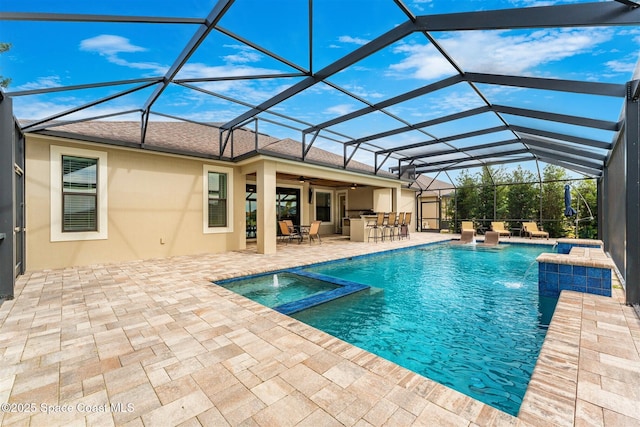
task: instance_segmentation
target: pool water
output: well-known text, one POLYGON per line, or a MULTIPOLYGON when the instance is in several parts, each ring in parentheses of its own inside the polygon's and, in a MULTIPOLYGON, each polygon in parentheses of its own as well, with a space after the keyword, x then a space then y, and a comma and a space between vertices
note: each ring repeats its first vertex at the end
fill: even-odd
POLYGON ((339 286, 328 282, 309 278, 288 273, 279 273, 251 277, 246 279, 234 279, 218 282, 222 286, 234 292, 260 303, 261 304, 272 308, 339 288, 339 286))
POLYGON ((293 317, 429 378, 513 415, 517 415, 541 347, 556 301, 538 297, 536 256, 550 249, 544 246, 514 245, 492 249, 464 246, 435 245, 331 263, 306 269, 313 272, 358 282, 383 289, 383 293, 361 292, 296 313, 293 317))

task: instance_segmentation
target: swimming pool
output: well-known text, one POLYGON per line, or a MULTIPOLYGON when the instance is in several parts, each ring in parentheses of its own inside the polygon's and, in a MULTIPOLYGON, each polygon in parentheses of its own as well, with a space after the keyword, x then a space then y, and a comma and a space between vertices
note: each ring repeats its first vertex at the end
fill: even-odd
POLYGON ((517 414, 538 356, 556 300, 538 297, 535 257, 550 248, 538 245, 511 245, 490 250, 469 246, 434 245, 329 263, 303 270, 363 283, 384 291, 376 293, 359 293, 296 313, 293 317, 339 338, 513 415, 517 414))

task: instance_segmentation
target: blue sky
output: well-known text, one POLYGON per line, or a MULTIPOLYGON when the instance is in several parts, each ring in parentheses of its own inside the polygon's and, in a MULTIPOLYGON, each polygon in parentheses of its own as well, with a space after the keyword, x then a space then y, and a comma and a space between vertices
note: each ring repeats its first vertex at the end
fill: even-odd
MULTIPOLYGON (((0 25, 0 41, 12 43, 11 51, 0 56, 0 74, 13 78, 8 92, 51 87, 163 76, 198 27, 194 25, 170 25, 2 21, 0 25)), ((640 27, 592 28, 504 30, 431 34, 464 71, 615 83, 624 83, 632 78, 640 46, 640 27)), ((314 1, 312 44, 310 53, 307 0, 237 0, 218 25, 256 44, 304 70, 316 71, 408 20, 392 0, 314 1)), ((372 104, 457 74, 451 65, 443 59, 423 34, 415 33, 332 76, 329 81, 372 104)), ((241 76, 297 72, 296 68, 262 53, 218 31, 213 31, 176 77, 197 78, 216 76, 241 76)), ((216 3, 211 0, 156 1, 144 0, 76 1, 2 0, 0 11, 205 17, 216 3)), ((617 121, 623 104, 619 99, 481 84, 477 85, 491 103, 617 121)), ((319 123, 362 108, 366 105, 322 82, 278 105, 273 110, 305 123, 319 123)), ((247 111, 249 107, 172 84, 151 110, 208 122, 225 122, 247 111)), ((484 105, 467 84, 460 84, 390 107, 387 112, 414 123, 484 105)), ((18 97, 13 102, 16 117, 37 120, 131 87, 123 86, 18 97)), ((199 87, 255 106, 302 79, 298 77, 195 83, 199 87)), ((423 15, 558 4, 585 3, 579 1, 483 0, 456 2, 448 0, 408 0, 404 2, 415 15, 423 15)), ((404 126, 399 120, 381 113, 374 113, 332 127, 330 137, 342 141, 404 126)), ((154 89, 149 88, 75 114, 72 118, 95 116, 140 108, 154 89)), ((439 138, 500 124, 493 114, 426 128, 428 134, 439 138)), ((545 123, 547 129, 611 142, 612 133, 545 123)), ((375 141, 376 146, 384 148, 427 140, 428 135, 414 131, 375 141)), ((275 136, 301 139, 301 134, 286 127, 265 123, 260 130, 275 136)), ((321 138, 317 146, 342 153, 342 146, 321 138)), ((510 122, 525 126, 537 125, 536 120, 510 117, 510 122)), ((306 124, 276 119, 297 128, 306 128, 306 124)), ((112 118, 139 120, 139 113, 112 118)), ((262 118, 277 119, 271 114, 261 113, 262 118)), ((368 161, 362 152, 357 159, 368 161)))

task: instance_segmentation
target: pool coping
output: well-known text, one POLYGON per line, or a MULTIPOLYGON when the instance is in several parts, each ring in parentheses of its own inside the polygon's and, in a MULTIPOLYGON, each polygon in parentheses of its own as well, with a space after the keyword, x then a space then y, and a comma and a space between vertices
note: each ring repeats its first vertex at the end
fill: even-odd
POLYGON ((600 426, 640 425, 639 401, 629 394, 631 390, 640 388, 640 316, 633 307, 625 305, 624 289, 617 269, 612 269, 612 297, 566 290, 562 291, 518 415, 519 419, 537 425, 548 423, 559 426, 589 425, 600 426))

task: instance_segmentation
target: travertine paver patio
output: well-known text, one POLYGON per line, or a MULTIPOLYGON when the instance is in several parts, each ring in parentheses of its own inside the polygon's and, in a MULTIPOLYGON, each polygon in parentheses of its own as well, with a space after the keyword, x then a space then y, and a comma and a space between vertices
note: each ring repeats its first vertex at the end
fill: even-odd
POLYGON ((258 425, 262 426, 417 425, 629 425, 639 423, 640 323, 633 310, 620 304, 620 290, 616 290, 616 299, 563 293, 519 418, 510 416, 380 358, 219 287, 210 285, 211 280, 350 256, 449 238, 438 234, 414 233, 409 240, 373 244, 324 239, 323 245, 279 245, 277 255, 257 255, 256 250, 31 272, 18 279, 15 299, 0 305, 0 402, 10 402, 3 407, 2 425, 258 425))

